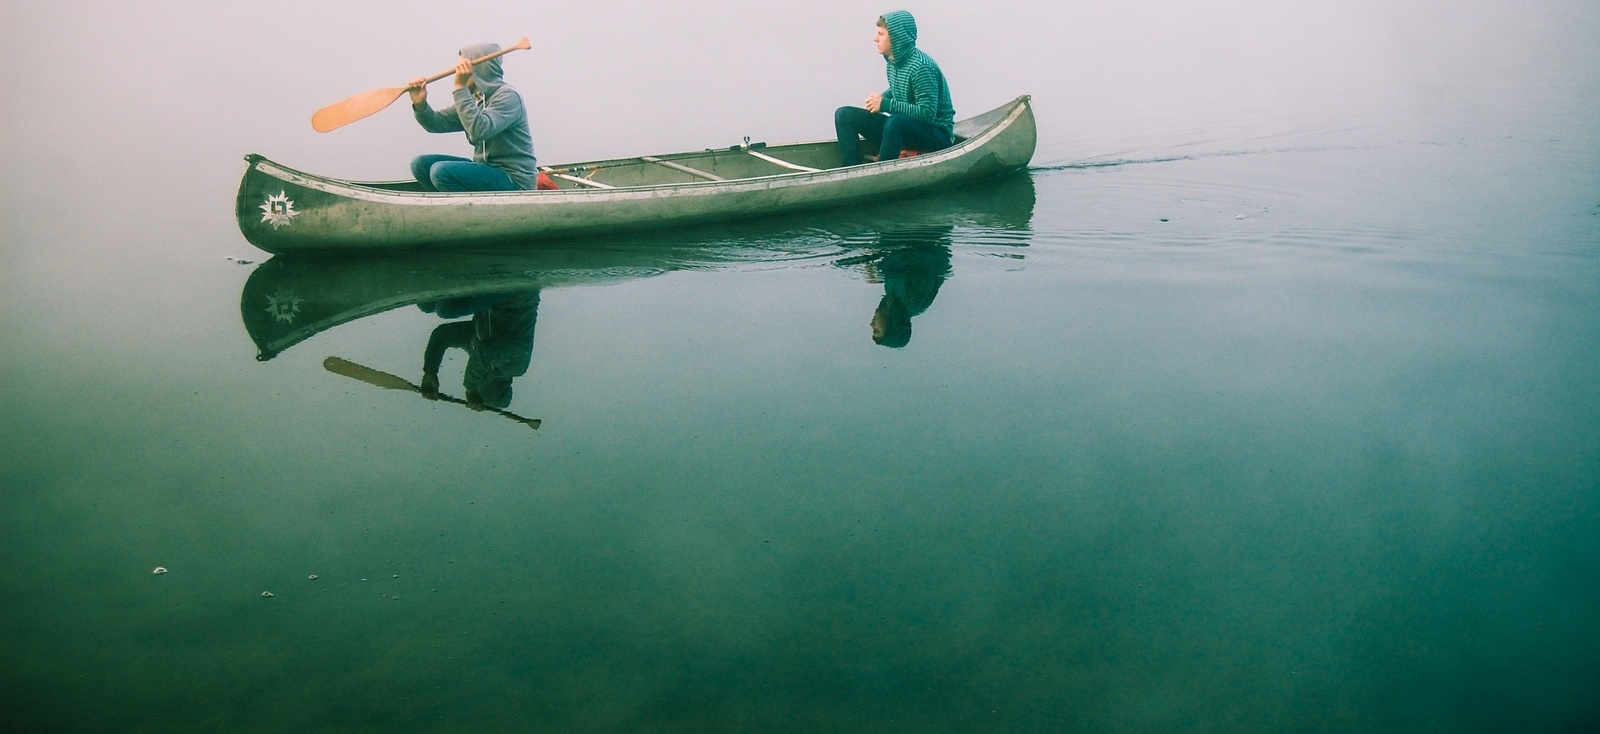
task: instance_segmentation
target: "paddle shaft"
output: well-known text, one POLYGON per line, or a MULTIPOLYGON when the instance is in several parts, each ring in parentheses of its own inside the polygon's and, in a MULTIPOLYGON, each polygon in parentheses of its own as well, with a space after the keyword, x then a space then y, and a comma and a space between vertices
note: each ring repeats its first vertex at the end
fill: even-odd
MULTIPOLYGON (((400 377, 364 366, 335 356, 330 356, 324 360, 324 368, 331 372, 356 379, 382 388, 404 390, 423 394, 421 388, 400 377)), ((529 419, 507 411, 487 406, 482 406, 483 410, 496 413, 537 430, 543 422, 539 419, 529 419)), ((442 401, 471 407, 470 403, 462 399, 436 392, 435 397, 442 401)))
MULTIPOLYGON (((389 106, 413 87, 408 85, 400 87, 380 88, 367 91, 318 110, 312 115, 311 122, 314 130, 325 133, 369 116, 389 106)), ((512 51, 531 48, 528 38, 524 38, 512 46, 470 61, 474 65, 496 58, 512 51)), ((425 78, 424 85, 454 74, 453 69, 425 78)))
MULTIPOLYGON (((524 38, 511 46, 470 61, 473 66, 499 57, 516 50, 523 50, 531 47, 528 37, 524 38)), ((424 84, 429 84, 455 74, 454 67, 426 78, 424 84)), ((405 89, 411 89, 408 85, 405 89)))

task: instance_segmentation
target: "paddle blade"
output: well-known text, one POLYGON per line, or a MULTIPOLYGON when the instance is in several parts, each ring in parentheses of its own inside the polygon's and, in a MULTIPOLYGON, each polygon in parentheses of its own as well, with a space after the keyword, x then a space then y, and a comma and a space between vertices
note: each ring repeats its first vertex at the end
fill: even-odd
POLYGON ((406 93, 406 87, 376 88, 323 108, 314 113, 311 120, 312 126, 317 132, 325 133, 371 115, 387 107, 406 93))
POLYGON ((324 362, 324 367, 327 371, 360 380, 379 387, 411 391, 419 391, 418 387, 400 377, 350 362, 330 355, 324 362))

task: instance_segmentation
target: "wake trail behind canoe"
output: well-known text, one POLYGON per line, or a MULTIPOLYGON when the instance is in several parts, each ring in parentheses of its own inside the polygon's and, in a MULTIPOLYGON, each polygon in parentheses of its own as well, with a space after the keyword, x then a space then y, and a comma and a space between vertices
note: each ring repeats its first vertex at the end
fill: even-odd
POLYGON ((1354 148, 1319 146, 1275 148, 1220 151, 1205 153, 1159 155, 1148 157, 1093 159, 1063 164, 1030 166, 1027 170, 1036 173, 1077 170, 1086 170, 1213 159, 1278 154, 1322 152, 1333 150, 1346 150, 1354 148))

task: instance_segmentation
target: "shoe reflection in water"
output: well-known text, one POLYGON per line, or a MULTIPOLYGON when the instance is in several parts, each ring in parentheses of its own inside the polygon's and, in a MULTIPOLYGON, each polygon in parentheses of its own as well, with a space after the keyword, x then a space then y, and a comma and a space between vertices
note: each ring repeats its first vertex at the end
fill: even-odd
POLYGON ((464 373, 463 384, 467 404, 477 411, 486 408, 505 409, 512 400, 512 380, 525 374, 530 364, 539 299, 539 290, 516 293, 475 296, 418 303, 420 309, 446 319, 452 319, 470 315, 471 319, 443 324, 433 330, 425 350, 421 391, 426 398, 439 399, 439 370, 447 349, 458 348, 466 352, 468 360, 464 373))
POLYGON ((880 258, 865 265, 869 281, 883 283, 885 293, 871 319, 872 336, 875 343, 889 348, 903 348, 911 341, 911 318, 924 312, 933 302, 942 284, 951 271, 950 227, 932 227, 881 234, 879 251, 883 253, 880 258))

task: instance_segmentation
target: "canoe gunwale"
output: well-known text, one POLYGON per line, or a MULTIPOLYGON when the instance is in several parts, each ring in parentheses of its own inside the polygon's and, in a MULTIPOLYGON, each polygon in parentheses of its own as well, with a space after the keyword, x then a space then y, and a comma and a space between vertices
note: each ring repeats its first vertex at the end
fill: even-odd
MULTIPOLYGON (((979 133, 945 149, 912 157, 816 171, 792 171, 717 181, 706 180, 596 189, 523 190, 499 192, 435 192, 403 191, 377 187, 382 184, 398 185, 406 182, 356 182, 313 174, 293 169, 256 154, 246 156, 256 171, 297 185, 326 193, 374 203, 410 206, 451 206, 471 202, 477 204, 524 204, 532 200, 572 197, 588 200, 653 198, 665 191, 687 195, 703 195, 753 189, 767 189, 774 183, 827 183, 934 165, 959 158, 982 147, 999 135, 1027 111, 1029 97, 1024 95, 995 110, 1011 108, 1002 118, 979 133)), ((669 161, 695 157, 699 151, 661 156, 643 156, 569 164, 557 168, 586 167, 592 168, 645 162, 648 157, 669 161)), ((827 144, 834 141, 810 141, 791 145, 827 144)))

